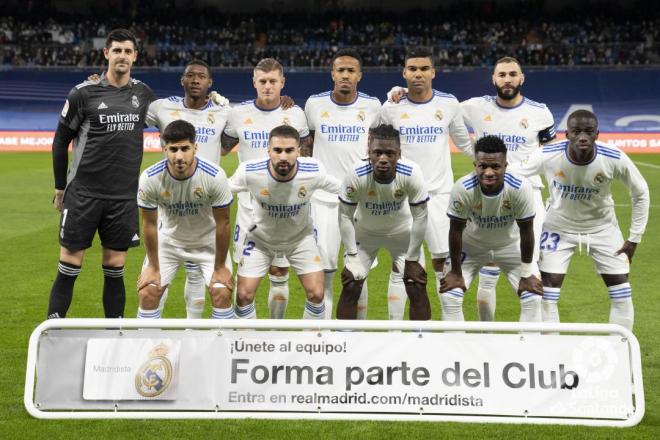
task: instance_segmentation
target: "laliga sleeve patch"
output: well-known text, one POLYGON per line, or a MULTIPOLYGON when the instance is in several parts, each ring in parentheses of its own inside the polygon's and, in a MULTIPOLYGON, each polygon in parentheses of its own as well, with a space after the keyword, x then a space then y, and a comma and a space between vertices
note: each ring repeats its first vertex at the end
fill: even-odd
POLYGON ((69 102, 67 98, 63 107, 61 114, 62 117, 66 117, 67 114, 69 109, 69 102))

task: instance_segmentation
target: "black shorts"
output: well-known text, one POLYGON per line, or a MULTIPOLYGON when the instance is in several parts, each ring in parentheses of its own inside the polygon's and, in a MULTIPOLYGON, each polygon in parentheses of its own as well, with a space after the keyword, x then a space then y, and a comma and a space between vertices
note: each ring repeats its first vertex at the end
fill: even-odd
POLYGON ((139 246, 138 208, 136 199, 128 200, 120 200, 102 199, 81 195, 74 189, 67 189, 64 199, 60 225, 59 238, 60 245, 71 251, 75 251, 90 248, 97 229, 103 247, 115 250, 124 250, 130 247, 139 246))

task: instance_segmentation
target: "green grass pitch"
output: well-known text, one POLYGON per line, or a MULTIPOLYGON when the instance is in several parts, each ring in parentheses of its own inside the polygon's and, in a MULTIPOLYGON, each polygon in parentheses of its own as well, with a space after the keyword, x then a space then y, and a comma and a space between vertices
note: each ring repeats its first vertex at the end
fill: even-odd
MULTIPOLYGON (((660 342, 659 331, 660 301, 654 283, 660 279, 653 255, 660 239, 659 204, 652 196, 660 192, 660 156, 638 155, 632 157, 649 183, 652 195, 649 225, 633 261, 631 276, 636 314, 634 331, 641 345, 647 415, 639 426, 630 429, 442 423, 350 422, 228 420, 216 421, 163 421, 151 420, 129 421, 43 421, 30 418, 22 404, 28 339, 35 326, 45 318, 50 288, 56 272, 58 253, 57 235, 59 216, 51 205, 53 183, 50 153, 2 153, 0 159, 0 259, 3 276, 0 311, 3 321, 0 348, 0 438, 96 438, 270 438, 436 438, 440 436, 486 438, 570 437, 575 438, 660 438, 660 342)), ((568 322, 607 322, 609 303, 606 290, 587 256, 573 258, 562 293, 560 308, 562 320, 568 322)), ((102 317, 101 295, 102 283, 99 241, 86 254, 83 270, 77 281, 69 317, 102 317)), ((390 258, 380 255, 380 264, 370 276, 369 319, 387 319, 385 292, 390 258)), ((130 250, 126 268, 127 316, 135 316, 137 304, 134 286, 144 253, 142 248, 130 250)), ((517 298, 501 278, 498 288, 497 321, 516 321, 518 313, 517 298)), ((177 318, 185 316, 182 292, 182 276, 179 275, 171 290, 164 317, 177 318)), ((614 193, 620 224, 626 237, 630 218, 630 202, 626 188, 616 183, 614 193)), ((302 317, 303 294, 297 281, 292 281, 288 318, 302 317)), ((467 173, 471 166, 467 157, 453 155, 455 178, 467 173)), ((465 300, 466 320, 476 320, 473 287, 465 300)), ((257 308, 260 318, 267 315, 265 282, 258 294, 257 308)), ((429 287, 434 319, 439 319, 440 308, 432 280, 429 287)), ((236 166, 236 155, 223 158, 223 166, 230 176, 236 166)), ((145 155, 144 166, 154 163, 161 156, 153 153, 145 155)), ((339 282, 336 278, 334 290, 339 291, 339 282)))

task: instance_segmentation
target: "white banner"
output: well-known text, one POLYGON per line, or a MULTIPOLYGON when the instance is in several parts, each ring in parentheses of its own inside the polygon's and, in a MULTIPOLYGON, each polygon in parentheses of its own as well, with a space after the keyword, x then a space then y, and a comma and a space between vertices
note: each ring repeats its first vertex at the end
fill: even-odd
POLYGON ((101 338, 100 338, 88 340, 86 353, 83 390, 83 400, 139 400, 143 399, 166 400, 174 400, 176 396, 177 381, 179 365, 180 340, 168 339, 101 338))
POLYGON ((219 409, 250 411, 378 412, 501 415, 540 417, 626 418, 634 412, 628 348, 620 336, 598 336, 437 333, 397 333, 323 332, 321 337, 309 332, 236 332, 225 347, 224 360, 219 367, 219 409))

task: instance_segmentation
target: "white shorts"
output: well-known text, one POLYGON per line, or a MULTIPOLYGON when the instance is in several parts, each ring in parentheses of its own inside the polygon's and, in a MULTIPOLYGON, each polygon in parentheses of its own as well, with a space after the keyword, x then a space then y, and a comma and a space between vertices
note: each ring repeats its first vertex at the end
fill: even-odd
MULTIPOLYGON (((233 258, 234 262, 238 264, 241 260, 241 257, 246 255, 246 250, 244 249, 247 238, 248 229, 252 224, 252 208, 245 208, 239 201, 233 237, 233 248, 234 246, 233 258)), ((286 259, 278 257, 274 260, 272 265, 277 267, 288 268, 290 265, 286 259)))
MULTIPOLYGON (((159 247, 158 251, 161 280, 161 286, 165 287, 169 285, 175 277, 179 268, 188 262, 195 264, 200 270, 207 286, 210 282, 214 271, 215 261, 215 244, 198 248, 183 248, 174 246, 166 242, 159 242, 159 247)), ((231 271, 231 261, 228 257, 225 263, 227 268, 231 271)), ((143 266, 148 265, 148 259, 145 255, 143 266)))
POLYGON ((428 215, 427 228, 425 236, 425 240, 432 259, 443 258, 447 258, 449 250, 448 241, 449 227, 450 223, 447 215, 447 211, 450 195, 447 193, 429 193, 430 200, 427 203, 428 215))
POLYGON ((513 289, 517 292, 520 278, 521 259, 520 252, 520 244, 518 240, 504 247, 495 249, 488 249, 481 246, 476 246, 463 242, 462 263, 461 267, 466 288, 469 289, 471 282, 477 275, 481 267, 490 262, 494 262, 505 274, 513 289))
POLYGON ((255 240, 248 234, 246 238, 246 244, 238 264, 238 268, 237 272, 239 276, 250 278, 261 278, 267 274, 270 266, 275 264, 273 260, 286 258, 291 265, 298 276, 313 272, 319 272, 323 271, 319 249, 313 236, 308 235, 288 249, 276 250, 270 249, 267 244, 255 240))
POLYGON ((595 267, 598 274, 629 274, 630 266, 627 256, 623 253, 618 256, 614 254, 622 247, 624 240, 621 232, 617 225, 610 225, 598 232, 589 234, 583 233, 569 233, 550 227, 544 227, 539 244, 540 252, 539 268, 542 272, 549 273, 566 274, 571 258, 577 246, 579 253, 584 253, 591 256, 595 267))
POLYGON ((371 234, 362 230, 356 229, 356 239, 358 250, 358 256, 363 266, 372 268, 378 252, 382 248, 387 249, 391 256, 392 260, 395 264, 399 273, 403 274, 405 260, 405 256, 407 252, 410 238, 410 231, 405 231, 397 234, 385 235, 381 235, 371 234))
POLYGON ((316 237, 321 254, 323 269, 326 271, 333 271, 337 270, 338 256, 341 240, 338 219, 338 212, 339 210, 338 203, 330 203, 313 199, 311 205, 311 213, 313 220, 316 237))

